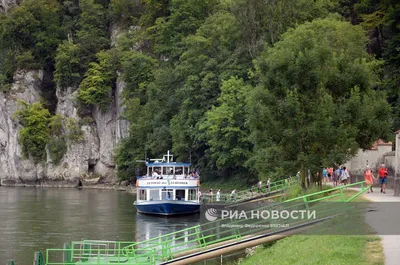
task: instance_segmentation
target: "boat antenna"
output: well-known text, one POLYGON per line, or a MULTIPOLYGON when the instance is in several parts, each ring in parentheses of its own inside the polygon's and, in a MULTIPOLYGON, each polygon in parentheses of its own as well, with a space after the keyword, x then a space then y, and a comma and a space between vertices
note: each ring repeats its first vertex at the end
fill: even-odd
POLYGON ((168 150, 167 153, 167 155, 163 156, 165 157, 166 156, 167 158, 167 163, 169 163, 173 161, 173 155, 169 153, 171 152, 168 150))
POLYGON ((148 162, 147 157, 147 150, 145 153, 145 159, 143 160, 136 160, 136 162, 148 162))

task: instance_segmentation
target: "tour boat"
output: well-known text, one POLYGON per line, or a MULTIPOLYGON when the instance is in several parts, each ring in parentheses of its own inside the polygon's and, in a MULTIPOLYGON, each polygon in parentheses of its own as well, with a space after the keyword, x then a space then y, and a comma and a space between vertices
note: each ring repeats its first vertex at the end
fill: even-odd
POLYGON ((162 159, 150 159, 150 161, 146 161, 147 174, 137 178, 136 184, 137 188, 137 200, 133 203, 139 213, 162 215, 174 215, 195 213, 199 211, 200 207, 199 193, 200 183, 200 178, 198 172, 190 171, 190 163, 173 162, 173 156, 168 151, 167 155, 164 155, 162 159))

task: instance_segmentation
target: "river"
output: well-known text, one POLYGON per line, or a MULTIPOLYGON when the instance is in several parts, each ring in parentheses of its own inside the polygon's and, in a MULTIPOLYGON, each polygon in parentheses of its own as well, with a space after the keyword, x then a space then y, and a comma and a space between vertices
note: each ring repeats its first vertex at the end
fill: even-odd
POLYGON ((17 265, 27 265, 32 264, 34 251, 43 251, 48 248, 62 248, 64 243, 85 238, 90 239, 128 241, 138 241, 179 230, 199 223, 199 215, 194 215, 170 218, 142 215, 137 213, 133 204, 136 195, 125 192, 112 190, 82 189, 35 188, 13 187, 0 187, 0 264, 6 264, 8 259, 14 259, 17 265))

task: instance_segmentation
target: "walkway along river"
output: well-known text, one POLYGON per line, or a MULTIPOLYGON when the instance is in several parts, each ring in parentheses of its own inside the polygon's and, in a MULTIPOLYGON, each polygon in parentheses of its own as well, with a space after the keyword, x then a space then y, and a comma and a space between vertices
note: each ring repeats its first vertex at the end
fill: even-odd
POLYGON ((44 250, 48 248, 62 248, 64 243, 85 238, 104 240, 132 241, 143 240, 182 229, 199 224, 199 216, 195 215, 167 218, 142 215, 136 213, 133 203, 135 195, 125 192, 110 190, 84 189, 80 190, 76 189, 5 187, 0 187, 0 264, 5 264, 8 259, 14 259, 17 265, 23 265, 32 264, 34 251, 44 250))

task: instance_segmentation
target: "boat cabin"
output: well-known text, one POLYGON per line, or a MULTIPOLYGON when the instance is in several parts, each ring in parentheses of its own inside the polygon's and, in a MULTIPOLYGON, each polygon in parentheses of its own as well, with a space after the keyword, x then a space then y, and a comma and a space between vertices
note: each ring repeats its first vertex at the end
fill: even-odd
POLYGON ((159 201, 157 200, 166 201, 170 200, 173 201, 199 201, 199 195, 200 177, 198 171, 190 171, 190 163, 172 162, 171 155, 169 153, 162 159, 155 159, 150 162, 146 162, 147 172, 146 176, 139 177, 136 184, 138 189, 137 202, 151 201, 159 201))

